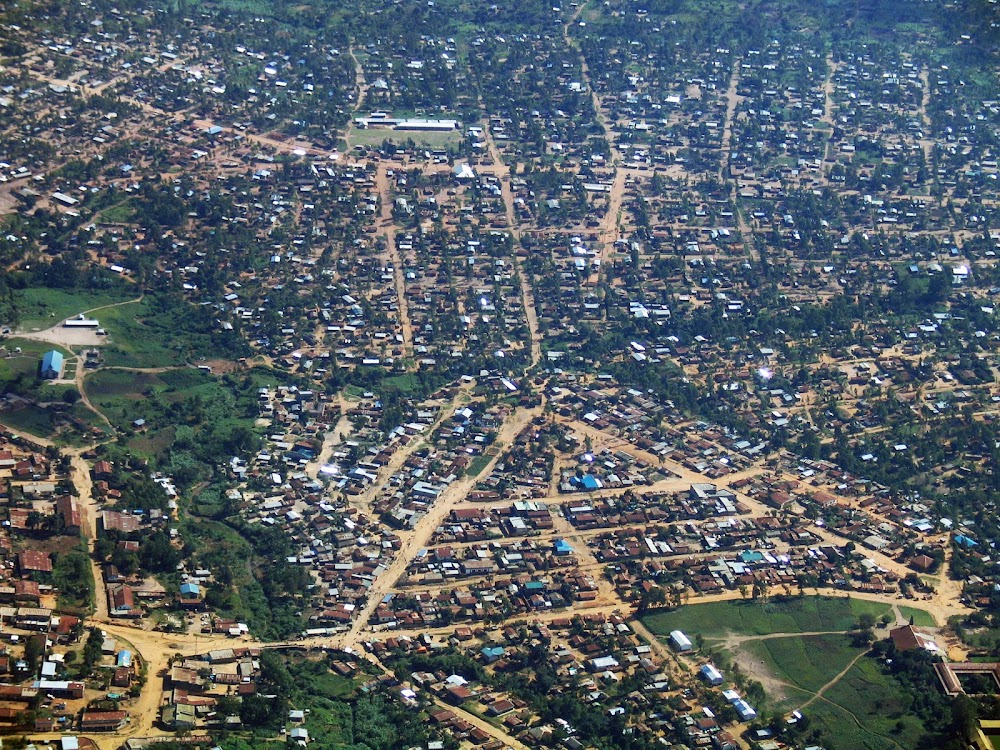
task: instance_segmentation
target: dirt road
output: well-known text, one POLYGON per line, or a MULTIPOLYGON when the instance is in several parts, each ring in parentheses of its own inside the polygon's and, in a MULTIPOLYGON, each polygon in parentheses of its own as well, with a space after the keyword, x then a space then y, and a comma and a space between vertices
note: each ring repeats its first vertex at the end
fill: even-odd
POLYGON ((305 473, 311 478, 315 479, 324 465, 329 463, 334 451, 352 431, 352 424, 348 414, 348 402, 342 394, 338 401, 340 409, 340 416, 336 424, 325 435, 321 449, 314 459, 307 463, 305 473))
POLYGON ((83 519, 83 529, 87 544, 94 584, 94 617, 105 620, 109 619, 109 606, 107 592, 103 584, 103 576, 99 563, 94 559, 93 552, 98 533, 97 516, 100 510, 93 494, 93 484, 89 467, 81 455, 81 450, 69 453, 70 457, 73 483, 79 494, 80 508, 83 519))
MULTIPOLYGON (((388 479, 401 470, 404 465, 414 452, 425 445, 425 440, 420 438, 414 438, 406 445, 396 450, 391 457, 388 464, 380 469, 378 480, 373 482, 365 492, 356 496, 348 496, 349 503, 367 515, 372 516, 372 505, 379 495, 388 479)), ((445 419, 450 418, 464 398, 468 397, 469 389, 468 385, 459 388, 451 400, 441 404, 439 412, 433 423, 428 427, 424 434, 429 435, 435 431, 445 419)))
MULTIPOLYGON (((369 87, 365 77, 363 67, 357 56, 353 41, 349 47, 348 53, 353 62, 355 70, 355 100, 351 112, 350 122, 353 122, 354 117, 359 113, 365 102, 367 97, 367 92, 369 87)), ((344 129, 343 137, 345 144, 345 153, 349 152, 351 148, 351 144, 350 140, 352 129, 350 126, 344 129)))
POLYGON ((521 234, 514 207, 514 199, 510 181, 510 171, 503 159, 492 135, 491 129, 487 127, 484 132, 488 152, 493 163, 491 171, 500 181, 501 195, 505 208, 505 216, 512 233, 512 259, 521 292, 521 299, 529 331, 530 361, 532 368, 541 361, 541 345, 542 337, 539 329, 533 285, 521 263, 518 254, 521 238, 521 234))
MULTIPOLYGON (((375 579, 368 592, 365 606, 355 618, 348 633, 333 640, 341 648, 356 645, 372 614, 385 595, 391 591, 403 574, 418 551, 426 545, 435 531, 450 513, 453 507, 464 499, 477 482, 479 475, 473 476, 468 475, 448 486, 435 501, 429 510, 410 532, 398 532, 403 542, 387 569, 375 579)), ((517 409, 509 416, 498 432, 494 444, 500 446, 509 445, 521 430, 542 412, 542 406, 531 409, 517 409)), ((503 452, 499 452, 482 471, 481 475, 489 474, 503 452)))
POLYGON ((376 183, 380 204, 380 223, 379 233, 384 239, 389 259, 393 269, 393 281, 397 299, 399 320, 402 331, 404 357, 413 357, 413 334, 408 309, 408 303, 405 291, 404 267, 403 259, 399 252, 396 237, 395 221, 392 214, 393 206, 392 192, 387 172, 389 168, 384 164, 380 164, 376 173, 376 183))

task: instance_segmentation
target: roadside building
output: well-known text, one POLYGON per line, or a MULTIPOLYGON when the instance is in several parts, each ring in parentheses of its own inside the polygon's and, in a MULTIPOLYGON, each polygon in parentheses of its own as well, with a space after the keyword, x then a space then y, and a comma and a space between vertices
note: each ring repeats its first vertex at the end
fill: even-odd
POLYGON ((669 635, 669 637, 671 644, 676 651, 683 652, 691 650, 693 648, 693 644, 683 632, 679 630, 674 630, 669 635))

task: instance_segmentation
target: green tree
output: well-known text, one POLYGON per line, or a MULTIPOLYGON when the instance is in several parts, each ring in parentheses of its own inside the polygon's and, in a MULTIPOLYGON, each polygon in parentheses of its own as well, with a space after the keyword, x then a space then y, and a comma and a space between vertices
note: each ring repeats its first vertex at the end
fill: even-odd
POLYGON ((104 637, 100 629, 96 628, 92 628, 89 632, 83 651, 83 658, 87 671, 92 670, 94 666, 100 662, 102 655, 104 637))

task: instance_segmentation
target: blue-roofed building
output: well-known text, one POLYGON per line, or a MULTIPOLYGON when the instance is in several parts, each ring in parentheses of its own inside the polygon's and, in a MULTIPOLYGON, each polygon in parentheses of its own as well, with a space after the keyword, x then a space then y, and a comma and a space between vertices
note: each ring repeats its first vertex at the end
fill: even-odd
POLYGON ((201 595, 200 586, 195 583, 185 583, 180 586, 180 593, 182 597, 198 597, 201 595))
POLYGON ((43 355, 40 365, 39 374, 42 379, 59 379, 62 375, 64 364, 64 358, 61 352, 55 350, 51 350, 43 355))
POLYGON ((555 539, 553 546, 555 555, 562 556, 570 555, 574 552, 572 546, 564 539, 555 539))
POLYGON ((131 666, 132 662, 132 655, 130 651, 123 648, 117 655, 116 667, 123 667, 127 668, 131 666))
POLYGON ((745 722, 754 720, 757 716, 757 711, 743 699, 738 699, 732 703, 732 705, 740 717, 741 721, 745 722))
POLYGON ((491 664, 501 658, 505 655, 505 649, 501 646, 490 646, 482 648, 481 653, 487 663, 491 664))
POLYGON ((973 547, 978 546, 978 542, 963 534, 955 536, 954 541, 955 543, 967 549, 971 549, 973 547))
POLYGON ((203 593, 200 585, 195 583, 185 583, 180 586, 178 600, 180 606, 186 609, 190 609, 197 610, 202 608, 204 603, 203 593))
POLYGON ((596 477, 588 474, 581 477, 574 477, 572 481, 576 485, 586 491, 593 491, 603 488, 603 483, 596 477))

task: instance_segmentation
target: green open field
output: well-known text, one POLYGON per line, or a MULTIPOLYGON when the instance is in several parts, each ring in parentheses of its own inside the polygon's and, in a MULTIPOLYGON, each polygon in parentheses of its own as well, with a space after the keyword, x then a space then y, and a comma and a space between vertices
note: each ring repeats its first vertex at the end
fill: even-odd
POLYGON ((919 719, 912 715, 910 708, 911 700, 904 686, 894 677, 884 674, 874 660, 863 656, 844 676, 824 694, 824 699, 814 702, 807 711, 814 724, 822 726, 828 735, 837 739, 836 747, 846 750, 907 750, 918 746, 925 732, 919 719))
POLYGON ((480 475, 492 459, 492 455, 482 454, 472 459, 466 472, 468 476, 476 477, 480 475))
MULTIPOLYGON (((116 369, 101 370, 88 377, 85 384, 86 393, 93 403, 112 423, 119 430, 129 430, 136 419, 146 419, 149 430, 176 427, 170 415, 178 413, 176 407, 183 402, 212 403, 224 397, 222 387, 209 373, 193 368, 182 368, 155 374, 116 369)), ((144 441, 151 442, 154 437, 147 434, 144 441)))
POLYGON ((0 417, 2 422, 15 430, 26 432, 39 437, 48 438, 52 436, 54 432, 50 411, 33 405, 22 408, 5 412, 0 417))
POLYGON ((20 292, 19 308, 21 312, 20 328, 25 331, 37 331, 49 328, 68 318, 83 312, 106 305, 118 303, 137 296, 135 292, 104 291, 94 292, 69 291, 47 288, 29 288, 20 292))
POLYGON ((903 606, 899 606, 900 612, 904 618, 908 619, 912 616, 914 625, 918 627, 937 627, 938 625, 931 614, 924 610, 912 607, 903 606))
POLYGON ((3 345, 11 356, 0 358, 0 387, 20 393, 25 393, 31 390, 31 386, 36 385, 40 361, 45 352, 55 349, 61 352, 67 360, 74 355, 63 347, 44 342, 17 337, 13 337, 2 341, 3 345), (17 348, 22 349, 19 354, 14 353, 17 348))
POLYGON ((723 637, 730 633, 750 635, 766 635, 776 633, 788 633, 845 631, 855 623, 859 614, 870 613, 877 618, 890 611, 889 604, 843 597, 807 596, 768 600, 767 604, 752 600, 737 600, 684 606, 675 610, 655 613, 644 618, 645 625, 656 635, 665 635, 676 628, 692 637, 698 633, 707 639, 723 637))
POLYGON ((110 345, 105 347, 105 361, 108 366, 139 367, 143 368, 172 366, 184 363, 187 349, 183 335, 174 335, 157 320, 156 313, 146 302, 142 301, 107 309, 101 313, 100 322, 110 335, 110 345))
POLYGON ((402 131, 379 128, 364 129, 351 125, 349 132, 349 138, 351 146, 378 146, 387 141, 397 144, 402 144, 410 140, 417 144, 430 149, 440 149, 459 144, 462 138, 462 131, 458 130, 446 132, 434 132, 402 131))
POLYGON ((412 373, 408 373, 403 375, 398 375, 386 378, 383 382, 383 385, 397 388, 406 395, 412 395, 420 392, 421 383, 418 377, 412 373))
POLYGON ((237 334, 222 332, 211 313, 202 308, 165 295, 147 295, 143 300, 101 310, 97 318, 108 333, 110 340, 104 348, 106 366, 149 368, 177 366, 202 358, 236 358, 247 353, 237 334))
POLYGON ((773 675, 781 675, 784 680, 811 693, 816 692, 832 678, 846 667, 863 650, 852 645, 849 636, 839 635, 787 637, 747 642, 743 647, 754 659, 760 661, 773 675))
MULTIPOLYGON (((21 354, 6 360, 8 362, 19 357, 25 357, 35 359, 39 359, 46 352, 54 349, 63 353, 64 357, 68 358, 73 356, 72 352, 62 346, 50 343, 15 336, 10 338, 5 339, 2 343, 11 354, 17 348, 22 349, 21 354)), ((39 362, 35 361, 36 367, 39 362)))
POLYGON ((230 451, 235 447, 228 442, 248 432, 256 415, 255 391, 258 386, 274 383, 274 374, 259 368, 242 373, 238 384, 192 367, 179 367, 156 373, 109 368, 92 373, 85 382, 85 392, 94 405, 122 434, 125 445, 135 453, 163 460, 180 458, 183 452, 191 453, 206 460, 218 450, 230 451), (146 424, 139 429, 133 422, 144 419, 146 424))
POLYGON ((127 223, 133 221, 135 217, 135 211, 130 200, 126 200, 111 206, 103 210, 98 217, 100 221, 111 223, 127 223))
MULTIPOLYGON (((767 698, 756 707, 764 714, 783 714, 803 706, 825 687, 824 694, 802 710, 837 750, 906 750, 917 746, 926 730, 910 709, 911 698, 905 686, 895 678, 884 673, 877 662, 864 654, 865 648, 854 646, 845 632, 865 613, 878 618, 892 610, 888 604, 851 598, 810 596, 761 602, 746 600, 691 605, 643 618, 650 630, 661 637, 678 628, 692 637, 702 635, 726 674, 729 662, 738 662, 744 675, 763 684, 767 698)), ((933 618, 923 610, 900 607, 903 617, 913 615, 915 624, 933 625, 933 618)))

